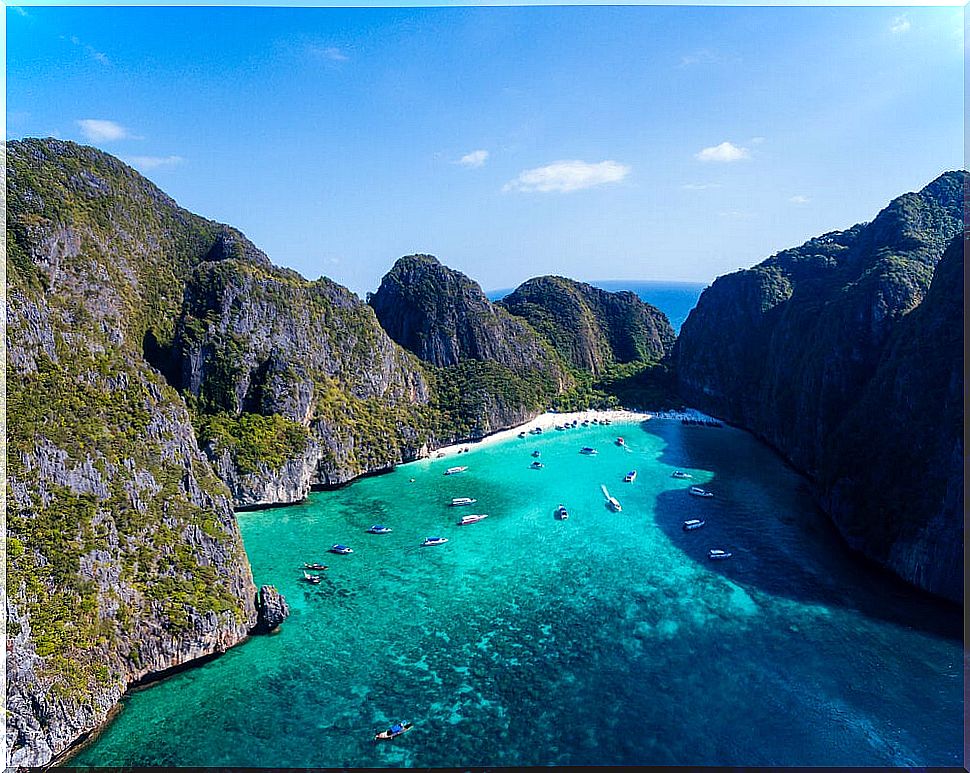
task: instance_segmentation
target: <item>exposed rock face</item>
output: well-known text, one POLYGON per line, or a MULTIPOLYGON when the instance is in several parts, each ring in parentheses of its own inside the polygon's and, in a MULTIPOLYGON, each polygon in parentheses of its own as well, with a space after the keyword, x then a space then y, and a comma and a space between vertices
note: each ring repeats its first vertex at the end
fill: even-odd
MULTIPOLYGON (((942 404, 933 409, 903 385, 923 383, 914 331, 922 328, 909 319, 936 318, 945 302, 929 299, 927 310, 918 314, 946 245, 962 231, 965 174, 951 171, 918 192, 900 196, 869 223, 813 239, 798 248, 781 252, 754 268, 719 278, 703 295, 685 323, 673 352, 683 397, 700 408, 748 428, 771 443, 820 486, 820 496, 851 544, 916 584, 952 599, 962 598, 959 567, 949 544, 961 541, 946 504, 956 496, 939 477, 939 470, 951 470, 952 436, 938 419, 942 404), (902 404, 926 406, 925 431, 936 438, 933 456, 922 453, 922 439, 910 446, 909 425, 895 422, 891 411, 902 404), (899 485, 914 476, 923 483, 903 492, 899 485), (871 429, 887 422, 894 424, 891 436, 871 429), (844 457, 848 446, 861 452, 858 459, 844 457), (911 516, 893 516, 904 503, 911 516), (873 464, 873 455, 885 456, 886 464, 873 464), (898 452, 912 457, 904 466, 898 452), (867 474, 846 471, 866 467, 867 474)), ((941 396, 940 383, 952 384, 952 349, 935 368, 924 373, 936 386, 930 393, 941 396)), ((957 284, 952 278, 938 282, 948 287, 957 284)), ((932 295, 946 296, 941 288, 932 295)))
POLYGON ((173 347, 173 372, 181 391, 192 396, 202 416, 199 426, 205 449, 241 506, 303 500, 311 484, 335 484, 347 481, 363 473, 413 458, 428 438, 421 411, 430 397, 419 363, 386 336, 370 308, 347 290, 324 278, 311 283, 292 271, 229 259, 199 265, 188 282, 173 347), (260 452, 248 460, 238 451, 260 452))
POLYGON ((478 284, 462 273, 442 265, 435 257, 428 255, 411 255, 399 259, 383 279, 379 289, 368 299, 383 327, 393 339, 425 361, 437 366, 451 366, 467 360, 493 361, 514 370, 543 366, 552 359, 539 340, 534 330, 489 301, 478 284))
POLYGON ((44 765, 101 722, 130 683, 224 649, 243 639, 255 621, 255 589, 227 492, 198 448, 186 407, 180 397, 143 358, 143 342, 169 337, 182 293, 172 291, 221 238, 238 243, 241 237, 225 227, 190 215, 133 171, 103 153, 66 142, 29 140, 8 143, 7 300, 8 531, 7 602, 7 741, 11 766, 44 765))
POLYGON ((666 316, 631 292, 609 292, 584 283, 557 276, 546 276, 529 280, 498 302, 499 306, 524 319, 575 367, 598 374, 609 364, 648 360, 660 361, 673 344, 676 335, 666 316))
POLYGON ((257 601, 257 611, 258 617, 255 632, 260 633, 268 633, 274 630, 289 616, 290 610, 284 598, 273 585, 261 585, 257 601))

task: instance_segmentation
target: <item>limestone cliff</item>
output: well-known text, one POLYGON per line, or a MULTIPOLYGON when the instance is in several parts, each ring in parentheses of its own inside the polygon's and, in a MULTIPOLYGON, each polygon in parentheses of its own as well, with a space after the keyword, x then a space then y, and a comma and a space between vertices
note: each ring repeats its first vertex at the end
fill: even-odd
POLYGON ((147 342, 170 338, 181 301, 180 283, 211 251, 235 251, 256 263, 263 257, 234 230, 191 215, 133 171, 108 155, 67 142, 28 140, 7 144, 7 539, 7 744, 12 765, 44 765, 84 734, 97 727, 130 683, 238 643, 255 622, 255 590, 227 491, 201 453, 184 402, 142 355, 147 342))
MULTIPOLYGON (((869 444, 870 428, 894 420, 889 412, 899 397, 865 400, 877 371, 889 372, 885 359, 905 347, 901 340, 913 335, 915 324, 903 324, 923 303, 944 249, 961 232, 966 173, 948 172, 916 193, 908 193, 891 202, 872 222, 825 235, 771 257, 754 268, 721 277, 703 295, 684 324, 672 355, 684 399, 700 408, 748 428, 771 443, 821 487, 819 492, 843 532, 858 549, 894 568, 901 576, 950 599, 962 597, 957 568, 945 564, 930 568, 909 549, 906 534, 923 529, 922 544, 960 539, 949 516, 942 516, 945 497, 930 483, 938 474, 920 444, 909 445, 908 425, 899 424, 894 439, 881 435, 883 442, 910 449, 911 472, 928 484, 908 491, 902 502, 921 520, 902 527, 902 520, 883 514, 892 493, 899 494, 900 465, 878 465, 866 488, 848 495, 850 485, 832 469, 832 459, 854 468, 870 465, 872 456, 883 451, 869 444), (864 458, 848 459, 842 455, 851 425, 864 434, 864 458)), ((904 383, 915 378, 920 358, 914 354, 894 373, 904 383)), ((941 431, 934 418, 939 408, 924 419, 931 433, 941 431)), ((941 549, 934 560, 951 563, 955 555, 941 549)), ((947 381, 949 372, 941 367, 933 375, 947 381)))
POLYGON ((666 316, 631 292, 609 292, 584 283, 558 276, 545 276, 529 280, 498 302, 499 306, 524 319, 575 367, 599 375, 609 364, 662 359, 672 346, 676 336, 666 316))

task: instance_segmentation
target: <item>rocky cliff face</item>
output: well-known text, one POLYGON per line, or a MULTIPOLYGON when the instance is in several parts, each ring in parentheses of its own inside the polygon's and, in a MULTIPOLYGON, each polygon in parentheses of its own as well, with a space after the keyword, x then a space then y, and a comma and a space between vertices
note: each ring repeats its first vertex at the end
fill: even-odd
POLYGON ((489 301, 478 284, 462 273, 446 267, 431 255, 411 255, 399 259, 383 279, 377 292, 369 296, 369 302, 384 328, 393 339, 426 362, 436 366, 452 366, 467 360, 492 361, 516 370, 542 366, 551 360, 550 354, 531 328, 489 301))
POLYGON ((188 280, 172 349, 173 378, 198 411, 203 446, 242 506, 300 501, 313 484, 339 484, 369 471, 414 458, 428 439, 426 408, 430 392, 417 361, 390 340, 379 325, 372 310, 349 291, 325 278, 311 282, 288 270, 230 259, 200 264, 188 280))
MULTIPOLYGON (((64 142, 31 140, 8 143, 7 298, 8 533, 7 552, 7 744, 12 765, 43 765, 101 722, 130 683, 238 643, 255 623, 255 590, 226 489, 201 454, 184 402, 142 355, 147 342, 171 338, 183 278, 213 250, 236 250, 246 243, 232 229, 190 215, 133 171, 103 153, 64 142)), ((258 262, 260 255, 253 247, 247 258, 258 262)))
POLYGON ((529 280, 498 302, 499 306, 524 319, 576 368, 600 374, 609 364, 662 359, 677 338, 666 316, 631 292, 608 292, 584 283, 558 276, 546 276, 529 280))
MULTIPOLYGON (((700 408, 748 428, 769 441, 816 483, 841 529, 858 549, 889 565, 907 579, 949 598, 961 597, 963 589, 951 582, 954 567, 941 565, 931 570, 905 545, 913 545, 899 523, 879 515, 887 501, 880 492, 896 492, 897 466, 874 466, 878 480, 869 481, 872 487, 849 498, 846 483, 832 473, 831 459, 838 459, 854 468, 871 463, 844 459, 838 453, 850 426, 876 425, 892 420, 884 412, 894 404, 873 399, 860 408, 878 370, 887 368, 883 360, 901 345, 896 337, 910 335, 912 324, 902 324, 922 304, 946 244, 962 231, 964 173, 951 172, 941 176, 921 191, 900 196, 871 222, 813 239, 798 248, 781 252, 754 268, 719 278, 703 295, 683 327, 672 355, 684 398, 700 408), (858 410, 865 419, 848 419, 858 410), (906 553, 910 559, 889 558, 906 553)), ((937 520, 944 498, 923 487, 902 500, 922 514, 920 545, 959 538, 937 520)), ((935 473, 913 445, 913 467, 931 478, 935 473)), ((898 424, 896 442, 906 448, 906 425, 898 424)), ((951 561, 941 550, 938 559, 951 561)), ((862 458, 872 458, 869 447, 862 458)))
POLYGON ((478 437, 528 420, 548 407, 551 399, 573 383, 559 355, 528 324, 487 300, 479 285, 465 275, 441 264, 434 256, 416 254, 399 259, 368 301, 389 336, 423 360, 433 387, 433 405, 437 419, 435 435, 443 442, 468 437, 478 437))

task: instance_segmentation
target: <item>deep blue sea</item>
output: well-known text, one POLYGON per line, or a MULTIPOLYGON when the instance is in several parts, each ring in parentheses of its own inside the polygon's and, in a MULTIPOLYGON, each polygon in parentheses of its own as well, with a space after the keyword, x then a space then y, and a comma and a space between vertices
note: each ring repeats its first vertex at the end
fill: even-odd
MULTIPOLYGON (((701 293, 708 285, 702 283, 621 280, 588 281, 593 286, 613 292, 627 290, 636 293, 641 299, 663 311, 667 316, 675 330, 678 334, 681 326, 696 303, 701 293)), ((497 300, 512 292, 514 287, 487 292, 487 297, 493 301, 497 300)))
POLYGON ((963 740, 962 616, 960 608, 934 600, 851 555, 813 503, 803 480, 746 432, 656 420, 580 428, 475 446, 460 457, 466 473, 442 475, 457 457, 418 461, 287 508, 241 513, 238 517, 256 581, 278 586, 293 612, 276 634, 252 638, 219 658, 127 696, 120 716, 72 764, 105 766, 418 767, 558 765, 889 766, 960 766, 963 740), (416 723, 410 732, 391 742, 374 742, 374 733, 401 719, 416 723), (301 582, 301 565, 318 560, 330 565, 317 587, 301 582), (457 517, 469 510, 490 515, 474 525, 456 526, 457 517), (347 557, 326 553, 338 541, 355 549, 347 557), (707 521, 700 530, 684 532, 682 522, 693 517, 707 521), (452 497, 476 497, 471 508, 449 507, 452 497), (708 560, 711 547, 733 552, 727 561, 708 560), (714 492, 712 499, 688 495, 692 483, 714 492), (393 528, 387 536, 364 533, 373 522, 393 528), (608 508, 602 486, 622 503, 621 513, 608 508), (445 545, 421 547, 425 536, 447 536, 445 545), (554 517, 560 502, 570 510, 568 521, 554 517), (536 449, 546 467, 529 469, 536 449), (671 477, 677 468, 693 475, 692 480, 671 477), (597 448, 597 456, 578 453, 582 446, 597 448), (622 480, 634 468, 639 472, 633 484, 622 480))

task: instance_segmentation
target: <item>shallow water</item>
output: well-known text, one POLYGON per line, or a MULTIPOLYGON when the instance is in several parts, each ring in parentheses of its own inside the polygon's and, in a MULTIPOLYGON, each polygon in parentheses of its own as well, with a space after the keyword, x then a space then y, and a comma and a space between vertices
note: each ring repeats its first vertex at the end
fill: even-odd
POLYGON ((961 614, 958 608, 931 600, 847 554, 824 518, 814 510, 802 480, 747 434, 728 428, 685 427, 677 420, 653 420, 637 425, 590 426, 482 446, 458 457, 417 462, 333 492, 313 494, 304 505, 238 515, 257 584, 277 584, 293 611, 277 634, 253 638, 220 658, 129 696, 118 719, 71 765, 130 765, 333 767, 504 765, 960 765, 962 736, 961 614), (416 722, 415 729, 393 742, 374 743, 372 734, 399 719, 416 722), (303 561, 321 561, 331 566, 319 587, 300 582, 303 561), (714 563, 705 558, 711 546, 733 550, 733 559, 714 563), (686 494, 691 483, 710 487, 716 497, 702 500, 686 494), (705 528, 685 534, 680 523, 691 516, 707 519, 705 528), (485 521, 458 528, 460 514, 489 512, 485 521), (478 504, 460 509, 446 506, 454 496, 476 496, 478 504), (624 505, 620 514, 607 509, 601 484, 624 505), (337 541, 355 548, 349 557, 325 553, 337 541), (380 536, 363 533, 373 523, 386 523, 394 532, 380 536), (424 536, 448 536, 444 546, 418 547, 424 536), (545 469, 529 470, 532 449, 541 449, 545 469), (458 459, 470 469, 458 476, 441 474, 458 459), (671 479, 672 469, 690 470, 694 480, 671 479), (569 508, 569 520, 554 519, 560 502, 569 508), (596 457, 578 454, 583 444, 599 448, 596 457), (635 483, 622 483, 625 472, 638 469, 635 483), (612 443, 622 433, 627 449, 612 443))

